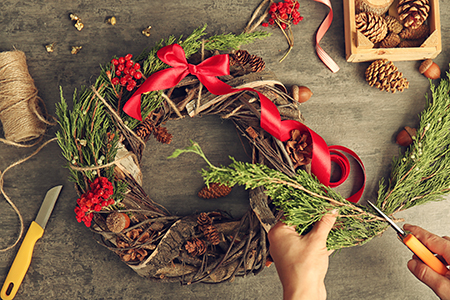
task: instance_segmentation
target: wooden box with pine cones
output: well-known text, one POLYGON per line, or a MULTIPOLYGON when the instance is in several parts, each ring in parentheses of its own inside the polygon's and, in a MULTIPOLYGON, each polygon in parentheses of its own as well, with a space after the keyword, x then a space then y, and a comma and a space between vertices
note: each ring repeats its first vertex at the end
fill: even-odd
POLYGON ((346 58, 348 62, 359 62, 372 61, 380 59, 387 59, 391 61, 420 60, 436 57, 442 51, 439 10, 439 0, 343 0, 344 15, 346 58))

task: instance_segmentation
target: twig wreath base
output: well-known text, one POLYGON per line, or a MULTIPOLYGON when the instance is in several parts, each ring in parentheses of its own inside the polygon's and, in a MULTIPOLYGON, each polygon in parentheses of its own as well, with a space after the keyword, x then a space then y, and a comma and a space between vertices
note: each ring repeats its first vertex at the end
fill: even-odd
MULTIPOLYGON (((62 153, 69 163, 69 171, 79 193, 77 217, 93 231, 98 242, 117 254, 127 265, 143 277, 159 282, 204 283, 218 283, 232 280, 237 276, 260 273, 265 267, 268 259, 267 231, 283 216, 285 224, 296 225, 297 232, 303 234, 326 213, 335 208, 339 209, 339 218, 328 236, 327 247, 331 250, 363 244, 385 231, 388 225, 368 207, 349 202, 334 190, 322 184, 311 174, 307 163, 300 167, 287 144, 275 139, 260 127, 261 107, 256 94, 250 91, 218 96, 209 93, 194 76, 187 76, 176 86, 167 90, 142 94, 142 123, 125 115, 122 110, 124 103, 132 96, 121 85, 112 83, 116 66, 111 62, 105 66, 94 85, 73 95, 73 111, 69 110, 61 90, 61 102, 56 108, 61 129, 57 134, 62 153), (212 166, 197 144, 176 152, 173 157, 192 151, 208 161, 209 168, 202 172, 206 184, 218 183, 226 186, 243 185, 249 190, 249 209, 241 219, 235 220, 223 211, 214 211, 186 216, 176 216, 148 196, 142 187, 143 176, 139 168, 146 141, 153 136, 160 142, 169 143, 172 137, 163 126, 166 121, 204 115, 216 115, 221 118, 232 120, 238 130, 249 142, 252 149, 251 164, 233 160, 229 166, 212 166), (113 232, 107 223, 108 215, 123 213, 131 219, 129 226, 113 232), (103 199, 100 205, 89 208, 83 207, 92 219, 86 220, 81 205, 85 196, 91 197, 94 191, 103 199)), ((440 199, 449 192, 450 169, 444 167, 450 163, 449 143, 450 139, 449 95, 450 85, 448 80, 443 80, 437 89, 433 86, 413 143, 400 157, 394 159, 391 175, 388 182, 381 180, 376 204, 390 215, 413 206, 440 199)), ((250 87, 269 98, 277 107, 283 120, 304 121, 298 104, 286 93, 286 89, 271 72, 264 70, 264 61, 240 50, 230 52, 230 75, 218 77, 234 88, 250 87)), ((182 46, 190 63, 197 64, 208 56, 233 48, 262 36, 258 33, 214 36, 200 42, 205 26, 183 40, 172 37, 140 55, 136 60, 141 65, 144 78, 167 67, 156 56, 156 51, 166 45, 177 43, 182 46)), ((299 140, 292 143, 304 142, 303 136, 298 136, 299 140)))

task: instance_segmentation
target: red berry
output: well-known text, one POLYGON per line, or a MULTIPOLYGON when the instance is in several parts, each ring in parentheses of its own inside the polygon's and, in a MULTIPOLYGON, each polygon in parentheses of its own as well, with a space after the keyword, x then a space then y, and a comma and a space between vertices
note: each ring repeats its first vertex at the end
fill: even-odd
POLYGON ((126 89, 129 91, 132 91, 134 88, 134 86, 129 85, 128 84, 126 89))
POLYGON ((135 70, 139 70, 140 68, 140 64, 139 63, 135 63, 133 67, 135 70))
POLYGON ((278 8, 276 3, 274 3, 270 6, 269 11, 270 13, 271 11, 271 13, 276 11, 278 8))
POLYGON ((127 82, 126 78, 124 77, 123 76, 120 80, 120 84, 123 86, 125 86, 127 82))
POLYGON ((287 27, 285 23, 282 23, 281 25, 282 29, 286 29, 286 27, 287 27))
POLYGON ((119 78, 115 77, 111 79, 111 81, 113 85, 116 85, 120 83, 120 82, 119 78))
POLYGON ((289 19, 288 18, 288 15, 285 13, 281 13, 280 15, 280 19, 285 20, 289 19))
POLYGON ((131 59, 133 55, 132 54, 128 54, 125 56, 125 60, 127 61, 131 60, 131 59))
POLYGON ((115 72, 116 76, 121 76, 121 71, 118 70, 115 72))
POLYGON ((110 61, 114 64, 113 65, 117 66, 119 63, 120 62, 116 59, 112 59, 112 61, 110 61))
POLYGON ((129 68, 125 68, 124 70, 124 74, 128 75, 130 73, 130 69, 129 68))
POLYGON ((265 22, 261 24, 263 27, 268 27, 269 25, 270 24, 265 22))
POLYGON ((270 25, 274 25, 275 22, 274 19, 270 18, 272 19, 268 19, 270 20, 268 21, 270 25))
POLYGON ((119 61, 120 64, 124 64, 125 62, 125 58, 124 57, 120 57, 118 61, 119 61))
POLYGON ((142 73, 138 72, 137 71, 134 75, 134 78, 137 79, 141 79, 142 77, 142 73))
POLYGON ((129 68, 133 66, 134 62, 132 60, 128 60, 126 63, 126 67, 129 68))
POLYGON ((129 75, 132 76, 136 73, 136 70, 132 68, 130 68, 129 71, 129 75))
POLYGON ((117 70, 122 71, 124 71, 125 67, 124 64, 120 64, 117 66, 117 70))
POLYGON ((300 5, 299 4, 297 1, 294 6, 295 9, 298 10, 300 5))

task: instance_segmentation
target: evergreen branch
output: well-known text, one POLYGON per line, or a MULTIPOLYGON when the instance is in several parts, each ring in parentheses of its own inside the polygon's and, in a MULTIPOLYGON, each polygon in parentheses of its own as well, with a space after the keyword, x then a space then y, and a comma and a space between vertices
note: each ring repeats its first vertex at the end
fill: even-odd
POLYGON ((329 249, 336 249, 363 244, 384 231, 388 226, 383 219, 373 214, 371 209, 354 204, 346 200, 332 189, 323 185, 313 176, 300 169, 296 177, 291 178, 283 173, 260 164, 253 164, 237 161, 231 157, 232 163, 228 166, 216 167, 210 163, 197 143, 191 141, 192 145, 184 149, 178 149, 169 157, 174 158, 181 154, 190 152, 198 154, 208 163, 209 169, 201 171, 206 184, 214 182, 220 183, 228 186, 241 185, 248 189, 252 189, 263 186, 267 195, 271 198, 278 209, 284 211, 285 223, 295 225, 299 234, 303 234, 310 230, 314 223, 331 210, 337 208, 339 212, 338 221, 329 236, 327 244, 329 249))
POLYGON ((425 95, 427 105, 420 115, 420 119, 417 134, 413 139, 413 142, 404 153, 393 159, 391 175, 387 187, 385 184, 384 179, 380 180, 377 203, 388 215, 418 205, 433 201, 441 200, 443 195, 447 194, 450 189, 450 118, 449 114, 450 104, 450 84, 448 78, 441 80, 437 87, 430 81, 430 94, 425 95))

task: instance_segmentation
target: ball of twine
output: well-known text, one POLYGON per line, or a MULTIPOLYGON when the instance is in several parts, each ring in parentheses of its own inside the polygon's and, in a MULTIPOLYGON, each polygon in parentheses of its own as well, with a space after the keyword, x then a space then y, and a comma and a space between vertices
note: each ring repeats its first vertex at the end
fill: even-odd
POLYGON ((0 53, 0 120, 3 126, 3 130, 5 135, 6 143, 12 144, 28 142, 36 139, 42 136, 46 132, 47 126, 52 124, 44 117, 48 114, 41 111, 45 108, 42 101, 38 96, 38 91, 34 84, 34 81, 29 73, 25 54, 21 51, 15 50, 0 53))

